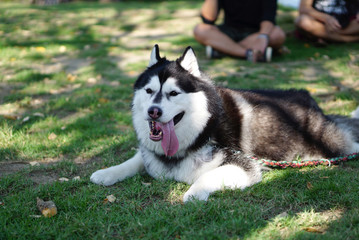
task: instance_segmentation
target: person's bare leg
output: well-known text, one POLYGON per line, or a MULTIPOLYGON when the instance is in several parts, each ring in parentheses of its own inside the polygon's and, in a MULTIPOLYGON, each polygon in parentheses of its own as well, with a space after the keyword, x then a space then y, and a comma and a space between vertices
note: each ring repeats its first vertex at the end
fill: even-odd
POLYGON ((242 58, 246 56, 246 48, 244 48, 229 37, 225 34, 220 31, 216 26, 202 23, 199 23, 194 29, 194 33, 195 39, 199 42, 204 45, 208 45, 219 51, 224 53, 230 55, 238 57, 242 57, 242 58))
POLYGON ((352 20, 346 28, 339 31, 340 34, 347 35, 359 35, 359 22, 355 20, 352 20))
MULTIPOLYGON (((331 32, 329 33, 326 29, 324 24, 307 15, 303 14, 297 18, 296 23, 297 27, 298 27, 313 36, 327 40, 338 42, 352 42, 359 41, 359 35, 347 35, 343 34, 340 32, 331 32)), ((356 29, 354 27, 350 27, 350 30, 356 29)))
MULTIPOLYGON (((275 27, 269 35, 269 41, 268 46, 269 46, 275 49, 278 49, 284 44, 285 40, 286 37, 284 32, 280 27, 276 26, 275 27)), ((254 40, 258 37, 259 33, 255 33, 250 35, 238 43, 244 48, 250 48, 251 44, 254 40)))

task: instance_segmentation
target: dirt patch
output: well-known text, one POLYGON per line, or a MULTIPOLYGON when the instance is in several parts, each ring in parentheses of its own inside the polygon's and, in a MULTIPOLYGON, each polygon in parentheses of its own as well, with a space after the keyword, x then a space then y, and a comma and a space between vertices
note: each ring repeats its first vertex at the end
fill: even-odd
MULTIPOLYGON (((35 184, 44 184, 51 183, 58 180, 59 176, 55 173, 53 171, 43 170, 35 170, 28 174, 24 174, 26 178, 30 178, 35 184)), ((7 163, 1 163, 0 166, 0 179, 7 176, 8 175, 17 173, 30 167, 31 165, 30 163, 26 162, 9 162, 7 163)), ((46 165, 50 163, 45 163, 46 165)), ((38 164, 40 163, 35 163, 38 164)))
POLYGON ((12 162, 8 163, 1 163, 0 166, 0 178, 8 175, 11 174, 15 173, 24 169, 30 166, 30 164, 29 163, 21 162, 12 162))
POLYGON ((29 174, 29 178, 36 184, 45 184, 54 182, 58 180, 59 178, 59 177, 56 173, 52 172, 49 172, 45 170, 46 171, 36 171, 32 172, 29 174))

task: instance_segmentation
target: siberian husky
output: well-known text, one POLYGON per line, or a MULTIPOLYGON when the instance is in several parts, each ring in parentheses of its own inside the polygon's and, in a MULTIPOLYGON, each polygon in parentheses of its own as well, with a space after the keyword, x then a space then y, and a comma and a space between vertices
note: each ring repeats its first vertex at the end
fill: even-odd
POLYGON ((216 86, 199 68, 197 59, 191 47, 187 48, 182 56, 175 61, 169 61, 165 58, 160 57, 159 49, 156 44, 152 51, 148 67, 139 77, 134 86, 134 96, 132 105, 133 123, 139 142, 139 149, 135 156, 119 165, 97 171, 91 175, 91 182, 107 186, 123 180, 145 170, 151 177, 172 179, 192 185, 184 195, 183 200, 185 202, 193 199, 206 200, 212 192, 225 188, 234 189, 243 189, 261 181, 261 166, 248 155, 267 159, 292 161, 297 158, 310 159, 334 157, 359 151, 359 120, 356 113, 353 118, 325 115, 311 96, 305 90, 233 90, 216 86))

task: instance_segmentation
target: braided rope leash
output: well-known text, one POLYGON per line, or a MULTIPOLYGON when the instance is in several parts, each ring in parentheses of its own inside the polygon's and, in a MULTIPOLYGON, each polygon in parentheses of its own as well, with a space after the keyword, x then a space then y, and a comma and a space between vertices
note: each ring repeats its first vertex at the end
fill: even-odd
POLYGON ((302 167, 309 166, 328 165, 327 166, 339 164, 341 162, 345 162, 351 160, 358 159, 359 161, 359 151, 358 153, 354 153, 346 155, 341 157, 337 157, 328 159, 310 160, 292 161, 276 161, 265 159, 260 159, 253 157, 252 158, 260 163, 264 166, 266 166, 276 168, 288 168, 286 167, 298 168, 302 167))

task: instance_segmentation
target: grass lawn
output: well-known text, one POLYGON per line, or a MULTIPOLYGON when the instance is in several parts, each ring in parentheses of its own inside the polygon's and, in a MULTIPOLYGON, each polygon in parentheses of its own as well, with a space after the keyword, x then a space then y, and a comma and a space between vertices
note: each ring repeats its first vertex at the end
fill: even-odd
POLYGON ((0 3, 0 239, 177 239, 359 239, 359 160, 329 167, 320 166, 297 169, 275 170, 265 173, 262 182, 243 191, 224 190, 211 196, 208 202, 194 202, 184 205, 181 200, 189 185, 172 181, 156 181, 146 175, 139 175, 107 188, 90 183, 89 177, 93 171, 123 162, 136 152, 136 138, 132 125, 130 109, 133 83, 148 63, 150 52, 154 44, 159 44, 162 54, 171 59, 178 58, 189 44, 196 50, 201 66, 218 84, 236 88, 304 88, 311 92, 326 113, 348 115, 358 104, 359 44, 334 44, 324 48, 317 48, 310 43, 300 42, 292 36, 295 11, 281 6, 277 21, 289 34, 286 44, 289 53, 276 57, 270 64, 253 64, 236 59, 206 60, 204 48, 193 39, 192 29, 200 20, 198 16, 201 1, 131 2, 113 4, 73 3, 47 7, 8 3, 0 3), (55 202, 59 214, 49 218, 41 217, 36 205, 36 197, 55 202), (108 194, 117 197, 112 204, 107 198, 108 194), (70 181, 59 181, 65 177, 70 181), (80 180, 72 180, 79 175, 80 180))

